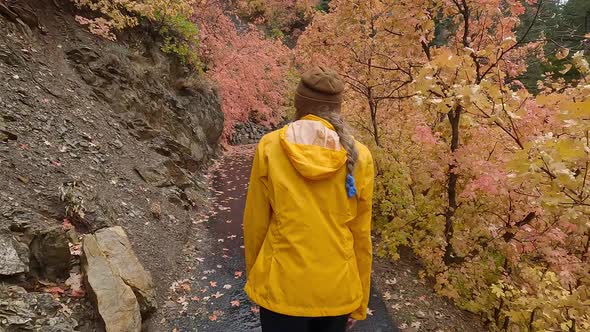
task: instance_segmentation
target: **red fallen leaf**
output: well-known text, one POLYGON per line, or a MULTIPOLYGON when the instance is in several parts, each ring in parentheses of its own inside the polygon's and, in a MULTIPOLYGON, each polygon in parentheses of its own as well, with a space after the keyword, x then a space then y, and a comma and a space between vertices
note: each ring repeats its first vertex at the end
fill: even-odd
POLYGON ((190 284, 187 280, 187 282, 182 283, 179 285, 182 290, 186 292, 191 292, 192 289, 190 284))
POLYGON ((54 161, 51 161, 51 164, 57 167, 60 167, 61 165, 62 164, 58 161, 56 160, 52 160, 54 161))
POLYGON ((255 313, 259 313, 260 311, 259 307, 255 306, 252 306, 250 310, 251 310, 251 312, 255 313))
POLYGON ((196 302, 200 301, 200 298, 196 296, 192 296, 194 297, 191 297, 191 301, 192 300, 196 302))
POLYGON ((211 288, 212 287, 217 287, 217 282, 213 281, 210 281, 211 288))
POLYGON ((242 277, 243 272, 241 271, 236 271, 234 274, 236 279, 242 277))
POLYGON ((68 230, 72 229, 73 227, 73 226, 69 220, 70 219, 65 218, 64 220, 63 218, 63 222, 62 225, 63 229, 67 231, 68 230))
POLYGON ((70 294, 71 297, 80 298, 84 297, 86 293, 82 290, 72 290, 70 294))
POLYGON ((240 305, 240 301, 238 300, 234 300, 230 302, 231 306, 234 307, 239 307, 240 305))
POLYGON ((54 287, 49 287, 44 289, 44 290, 46 293, 57 294, 63 294, 65 292, 61 287, 57 287, 58 286, 54 287))
POLYGON ((24 150, 29 150, 29 145, 27 144, 19 144, 20 148, 24 150))
POLYGON ((216 314, 214 313, 210 315, 209 318, 210 321, 217 321, 217 317, 218 318, 216 314))

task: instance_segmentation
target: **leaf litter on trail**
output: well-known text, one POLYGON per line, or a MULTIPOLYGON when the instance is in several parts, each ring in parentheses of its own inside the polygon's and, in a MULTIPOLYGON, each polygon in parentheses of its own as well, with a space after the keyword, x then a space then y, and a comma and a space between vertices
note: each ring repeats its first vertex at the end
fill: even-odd
POLYGON ((210 316, 209 314, 209 320, 212 321, 217 321, 219 317, 223 316, 223 311, 219 310, 215 310, 210 316))
POLYGON ((240 301, 238 300, 232 300, 230 303, 232 307, 239 307, 240 305, 240 301))

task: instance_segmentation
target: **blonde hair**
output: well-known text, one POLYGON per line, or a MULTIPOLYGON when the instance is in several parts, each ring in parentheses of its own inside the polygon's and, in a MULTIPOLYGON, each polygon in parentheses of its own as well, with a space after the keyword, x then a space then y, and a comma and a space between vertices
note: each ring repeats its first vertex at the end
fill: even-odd
POLYGON ((342 118, 340 111, 340 105, 338 104, 331 105, 325 104, 317 104, 315 105, 304 105, 307 107, 296 107, 295 119, 297 120, 309 114, 315 115, 329 122, 334 128, 339 137, 340 143, 347 153, 347 174, 354 175, 354 171, 358 158, 358 151, 355 140, 351 134, 349 128, 342 118))

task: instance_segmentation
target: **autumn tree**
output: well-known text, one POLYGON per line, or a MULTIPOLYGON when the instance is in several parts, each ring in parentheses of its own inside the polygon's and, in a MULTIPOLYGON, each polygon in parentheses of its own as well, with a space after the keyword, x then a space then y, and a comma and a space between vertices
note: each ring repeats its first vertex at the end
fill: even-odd
POLYGON ((331 1, 331 12, 318 16, 301 40, 303 59, 316 55, 314 60, 338 68, 349 81, 349 91, 345 114, 371 120, 373 128, 357 120, 360 135, 364 133, 378 144, 373 151, 380 169, 377 185, 376 218, 382 241, 379 252, 396 257, 398 245, 409 245, 425 264, 425 273, 435 278, 437 290, 471 311, 481 313, 488 321, 491 329, 502 330, 518 329, 531 331, 557 329, 574 330, 587 328, 590 321, 587 308, 588 274, 586 175, 589 149, 584 139, 588 125, 587 62, 583 55, 561 47, 554 55, 563 61, 559 71, 575 70, 581 74, 568 82, 557 75, 547 75, 538 87, 539 96, 531 94, 518 79, 527 71, 527 56, 543 48, 546 41, 535 37, 534 29, 543 10, 543 1, 491 0, 482 1, 466 0, 376 1, 331 1), (380 95, 394 97, 378 102, 377 117, 370 103, 373 89, 380 95), (526 23, 520 19, 529 5, 535 13, 526 23))
POLYGON ((280 120, 284 112, 290 83, 288 79, 291 66, 290 50, 278 40, 266 37, 254 25, 241 22, 235 22, 224 10, 221 2, 214 0, 200 2, 195 8, 195 14, 193 19, 199 28, 201 41, 201 54, 206 65, 205 74, 218 84, 222 104, 222 108, 225 115, 225 131, 226 135, 232 132, 236 122, 250 120, 265 124, 275 123, 280 120))

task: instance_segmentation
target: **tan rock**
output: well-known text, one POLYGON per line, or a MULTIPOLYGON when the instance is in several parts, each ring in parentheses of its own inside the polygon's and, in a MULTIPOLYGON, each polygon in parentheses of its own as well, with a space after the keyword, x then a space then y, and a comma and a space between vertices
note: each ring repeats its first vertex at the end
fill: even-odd
POLYGON ((85 235, 83 241, 83 266, 89 291, 105 324, 106 332, 140 332, 142 322, 138 303, 132 289, 120 278, 118 270, 110 266, 108 258, 103 253, 94 235, 85 235))
POLYGON ((152 278, 149 272, 145 270, 141 263, 134 252, 123 228, 119 226, 115 226, 99 230, 95 235, 96 239, 101 250, 113 270, 118 270, 119 275, 125 284, 131 287, 137 298, 142 314, 146 314, 155 311, 157 307, 156 300, 155 290, 152 278))

